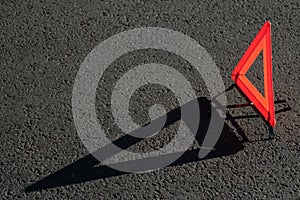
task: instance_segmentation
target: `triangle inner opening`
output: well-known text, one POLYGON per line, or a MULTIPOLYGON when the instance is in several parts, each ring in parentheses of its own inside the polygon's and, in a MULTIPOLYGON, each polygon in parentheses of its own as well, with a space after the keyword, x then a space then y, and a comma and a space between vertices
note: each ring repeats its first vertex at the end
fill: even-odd
POLYGON ((264 97, 265 97, 264 90, 264 70, 263 55, 263 51, 261 51, 259 55, 257 57, 252 65, 246 73, 246 76, 249 80, 257 89, 262 95, 264 97))

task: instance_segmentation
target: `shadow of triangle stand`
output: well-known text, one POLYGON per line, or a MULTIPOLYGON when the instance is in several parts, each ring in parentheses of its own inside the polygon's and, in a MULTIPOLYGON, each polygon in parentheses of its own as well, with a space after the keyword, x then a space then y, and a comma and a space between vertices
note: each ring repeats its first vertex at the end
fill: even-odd
POLYGON ((252 106, 261 116, 269 127, 269 139, 273 139, 275 136, 274 128, 276 124, 275 116, 275 112, 274 103, 282 103, 286 101, 280 101, 274 102, 274 96, 272 76, 272 55, 271 32, 271 24, 268 20, 263 26, 254 39, 234 69, 231 75, 232 80, 236 83, 231 86, 226 90, 228 91, 236 87, 245 98, 251 102, 246 104, 226 106, 229 108, 235 108, 248 106, 252 106), (253 84, 249 80, 246 76, 247 72, 261 52, 263 52, 264 80, 264 92, 265 96, 263 96, 253 84))

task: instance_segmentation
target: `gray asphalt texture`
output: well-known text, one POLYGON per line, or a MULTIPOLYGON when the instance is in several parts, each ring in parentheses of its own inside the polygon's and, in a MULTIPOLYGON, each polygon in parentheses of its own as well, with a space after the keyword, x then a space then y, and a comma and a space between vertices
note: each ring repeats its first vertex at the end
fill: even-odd
MULTIPOLYGON (((1 59, 0 98, 1 115, 0 122, 1 147, 0 154, 0 199, 177 199, 300 199, 300 151, 299 62, 300 1, 228 1, 223 3, 219 1, 133 1, 56 1, 1 1, 0 6, 1 23, 0 36, 1 59), (80 65, 91 50, 104 40, 113 35, 129 29, 146 26, 167 28, 179 31, 193 38, 207 50, 221 71, 226 87, 232 84, 230 77, 231 72, 256 34, 267 19, 272 23, 273 58, 275 100, 287 99, 287 104, 276 105, 276 111, 288 106, 292 109, 277 114, 276 139, 267 141, 268 132, 261 118, 253 117, 227 120, 221 137, 215 152, 203 160, 197 160, 192 147, 189 155, 168 167, 154 171, 135 174, 126 174, 101 166, 91 157, 78 136, 73 122, 71 103, 73 84, 80 65)), ((195 85, 198 97, 208 97, 204 83, 193 72, 185 61, 167 53, 154 50, 133 52, 117 60, 113 66, 132 66, 149 61, 163 63, 179 68, 184 65, 187 69, 185 75, 195 85)), ((151 103, 157 101, 170 102, 165 105, 172 110, 178 104, 172 93, 165 88, 156 85, 138 90, 131 103, 131 111, 136 122, 142 124, 149 122, 149 116, 145 115, 151 103), (145 91, 152 94, 164 92, 166 98, 158 99, 140 95, 145 91)), ((159 136, 148 139, 129 149, 138 152, 152 150, 168 143, 176 132, 178 121, 165 130, 165 137, 159 136)), ((100 106, 109 101, 109 94, 100 86, 97 96, 99 120, 108 118, 106 126, 115 131, 109 111, 100 106)), ((257 61, 247 76, 259 87, 262 80, 262 66, 257 61)), ((251 108, 228 109, 228 115, 233 117, 257 115, 251 108)), ((245 103, 244 99, 235 89, 227 93, 228 104, 245 103)), ((122 70, 116 69, 107 75, 101 86, 109 86, 118 79, 122 70)), ((112 130, 108 137, 114 140, 122 135, 112 130)))

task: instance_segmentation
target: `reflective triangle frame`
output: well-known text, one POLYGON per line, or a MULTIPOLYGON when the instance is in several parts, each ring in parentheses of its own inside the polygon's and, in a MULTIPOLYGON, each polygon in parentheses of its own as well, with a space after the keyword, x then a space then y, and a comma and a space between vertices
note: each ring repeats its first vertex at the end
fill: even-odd
POLYGON ((231 77, 238 87, 244 94, 253 104, 267 122, 273 127, 276 125, 274 103, 274 97, 272 75, 272 55, 271 32, 271 24, 268 20, 263 26, 250 45, 234 69, 232 73, 231 77), (263 52, 264 78, 264 88, 265 98, 257 89, 249 80, 245 75, 256 59, 262 50, 263 52))

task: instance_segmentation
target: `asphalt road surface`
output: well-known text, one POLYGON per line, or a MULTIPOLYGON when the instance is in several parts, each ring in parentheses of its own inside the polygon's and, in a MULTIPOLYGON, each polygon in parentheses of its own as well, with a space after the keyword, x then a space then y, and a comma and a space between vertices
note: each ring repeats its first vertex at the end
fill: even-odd
MULTIPOLYGON (((133 0, 131 1, 0 1, 1 42, 0 105, 1 109, 0 130, 1 139, 0 166, 0 198, 5 199, 252 199, 300 199, 300 154, 299 59, 300 1, 205 1, 151 1, 133 0), (120 32, 140 27, 161 27, 178 31, 192 38, 205 48, 219 68, 226 88, 233 83, 230 77, 231 72, 255 36, 266 20, 272 22, 273 64, 275 100, 286 100, 286 103, 276 105, 277 115, 276 136, 275 140, 268 140, 268 131, 265 124, 250 107, 234 109, 227 109, 227 118, 220 139, 212 152, 204 159, 198 159, 199 142, 204 135, 197 136, 195 142, 186 154, 169 166, 157 170, 138 173, 126 173, 104 166, 91 156, 77 134, 72 115, 72 92, 75 78, 81 64, 94 47, 106 39, 120 32)), ((113 141, 126 136, 118 131, 111 115, 109 108, 111 86, 119 79, 126 69, 144 63, 162 63, 182 71, 192 84, 203 106, 208 103, 209 96, 205 84, 185 60, 162 50, 146 49, 126 54, 114 62, 98 85, 96 107, 98 120, 103 123, 107 131, 107 137, 113 141)), ((150 122, 147 109, 155 103, 161 102, 167 111, 177 107, 178 103, 171 91, 158 85, 149 85, 136 91, 130 102, 130 113, 137 124, 143 125, 150 122)), ((135 152, 145 152, 165 146, 175 136, 179 121, 174 120, 162 133, 132 145, 126 140, 118 144, 135 152)), ((255 62, 247 76, 260 89, 263 80, 261 62, 255 62)), ((234 89, 227 92, 227 104, 244 103, 245 99, 234 89)))

